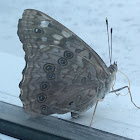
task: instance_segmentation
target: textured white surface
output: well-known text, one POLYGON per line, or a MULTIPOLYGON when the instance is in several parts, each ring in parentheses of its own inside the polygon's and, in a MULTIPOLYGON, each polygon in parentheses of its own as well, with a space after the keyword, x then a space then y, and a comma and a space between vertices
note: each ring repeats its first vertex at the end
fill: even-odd
MULTIPOLYGON (((72 1, 68 0, 63 0, 59 1, 53 0, 41 0, 43 1, 35 0, 26 1, 22 0, 14 0, 14 2, 9 0, 0 1, 0 25, 1 29, 0 38, 0 66, 0 100, 21 106, 23 106, 18 98, 19 94, 18 82, 19 83, 22 77, 21 72, 25 65, 24 58, 24 52, 22 48, 22 45, 19 40, 17 34, 17 29, 18 19, 21 18, 24 9, 30 8, 39 10, 47 14, 66 26, 80 37, 88 44, 100 55, 107 65, 109 65, 108 52, 105 18, 108 17, 109 21, 109 26, 113 27, 113 61, 117 61, 119 69, 129 76, 131 83, 131 89, 133 96, 135 102, 140 106, 140 93, 139 95, 140 87, 140 65, 139 61, 140 57, 139 53, 140 51, 140 8, 140 1, 138 0, 129 1, 127 0, 108 1, 104 0, 85 0, 87 1, 76 0, 72 1)), ((129 96, 121 96, 117 97, 115 94, 111 94, 106 96, 105 100, 98 105, 94 120, 92 127, 96 128, 120 135, 138 140, 140 139, 140 111, 132 105, 130 101, 129 96)), ((85 113, 78 119, 71 119, 70 114, 62 115, 56 115, 59 117, 67 119, 75 122, 84 124, 89 125, 92 116, 93 108, 85 113)), ((127 85, 127 80, 118 73, 117 76, 117 80, 115 88, 118 88, 127 85)), ((120 93, 124 94, 128 91, 125 90, 120 93)), ((0 134, 0 139, 4 140, 7 138, 3 138, 0 134)))
POLYGON ((0 133, 0 140, 18 140, 18 139, 11 137, 8 136, 0 133))

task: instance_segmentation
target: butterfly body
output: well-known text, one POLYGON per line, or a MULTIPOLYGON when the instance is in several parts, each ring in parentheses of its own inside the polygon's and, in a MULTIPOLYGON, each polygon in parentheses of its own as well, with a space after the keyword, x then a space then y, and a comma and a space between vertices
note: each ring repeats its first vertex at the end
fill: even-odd
POLYGON ((26 65, 22 73, 23 74, 23 78, 19 86, 21 91, 20 98, 23 103, 24 109, 41 114, 49 115, 57 113, 58 114, 63 114, 69 112, 80 114, 80 113, 89 109, 96 103, 98 99, 103 99, 110 90, 113 84, 117 70, 116 63, 107 68, 106 64, 103 61, 94 50, 93 50, 84 42, 72 32, 61 24, 50 17, 39 11, 30 9, 26 9, 23 14, 22 19, 19 20, 18 29, 18 34, 20 39, 23 44, 23 48, 25 52, 26 65))

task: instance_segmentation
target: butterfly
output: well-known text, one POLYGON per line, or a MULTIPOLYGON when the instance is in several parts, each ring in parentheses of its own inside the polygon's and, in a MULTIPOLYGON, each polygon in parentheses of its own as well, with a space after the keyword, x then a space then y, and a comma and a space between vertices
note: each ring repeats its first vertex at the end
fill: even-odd
POLYGON ((26 64, 24 69, 22 73, 23 77, 19 85, 20 91, 20 98, 23 104, 24 109, 34 113, 47 115, 56 114, 62 114, 70 112, 72 117, 76 117, 91 108, 99 99, 103 99, 110 90, 114 82, 117 70, 117 63, 112 64, 108 67, 96 52, 81 39, 75 34, 67 28, 52 18, 45 14, 39 11, 32 9, 26 9, 23 13, 22 18, 19 20, 17 33, 21 42, 22 42, 25 53, 25 58, 26 64))

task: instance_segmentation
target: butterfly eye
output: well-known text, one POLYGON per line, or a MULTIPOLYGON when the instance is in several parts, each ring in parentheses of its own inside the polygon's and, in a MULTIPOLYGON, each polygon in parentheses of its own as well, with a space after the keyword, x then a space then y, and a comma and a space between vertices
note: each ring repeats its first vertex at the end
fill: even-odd
POLYGON ((44 65, 43 68, 45 72, 53 72, 55 70, 55 66, 52 64, 48 63, 44 65))
POLYGON ((47 79, 50 80, 56 79, 55 78, 55 74, 53 73, 48 73, 47 75, 47 79))
POLYGON ((42 33, 43 32, 42 29, 36 28, 34 30, 35 33, 42 33))
POLYGON ((45 94, 39 94, 37 99, 39 103, 41 103, 45 102, 47 98, 45 94))
POLYGON ((58 61, 59 64, 63 66, 66 66, 67 64, 67 60, 64 58, 59 58, 58 61))
POLYGON ((41 90, 43 91, 49 89, 50 86, 48 82, 43 82, 40 87, 41 90))
POLYGON ((64 53, 64 57, 67 59, 72 59, 74 55, 73 54, 73 53, 69 51, 65 51, 64 53))

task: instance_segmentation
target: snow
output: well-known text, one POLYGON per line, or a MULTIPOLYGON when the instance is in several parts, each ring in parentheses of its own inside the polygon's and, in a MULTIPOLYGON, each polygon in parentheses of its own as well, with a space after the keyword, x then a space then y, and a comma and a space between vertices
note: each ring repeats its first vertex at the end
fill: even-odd
MULTIPOLYGON (((131 90, 133 98, 137 105, 140 106, 140 93, 139 95, 140 87, 139 88, 140 80, 140 64, 138 60, 140 59, 139 51, 140 39, 139 40, 140 34, 140 1, 138 0, 129 1, 127 0, 108 1, 104 0, 88 0, 84 1, 78 0, 73 1, 65 0, 58 1, 54 0, 31 0, 27 1, 21 0, 14 0, 14 2, 9 0, 0 1, 0 25, 1 29, 0 38, 0 63, 1 67, 0 70, 0 100, 14 104, 22 107, 22 104, 18 97, 20 92, 18 86, 19 83, 22 77, 21 72, 25 65, 24 58, 24 52, 21 44, 17 35, 17 28, 18 20, 21 16, 24 10, 30 8, 39 10, 47 14, 66 26, 80 37, 92 47, 103 59, 108 66, 109 64, 107 38, 105 18, 108 17, 110 27, 113 27, 113 61, 117 61, 119 69, 125 73, 129 78, 131 82, 131 90)), ((140 139, 140 110, 135 107, 130 101, 129 96, 121 96, 117 97, 114 93, 107 95, 104 101, 99 103, 94 117, 94 121, 92 127, 130 138, 138 140, 140 139)), ((77 119, 72 119, 69 113, 64 115, 56 115, 59 117, 72 121, 86 125, 89 125, 92 115, 94 108, 92 108, 77 119)), ((122 75, 118 73, 117 78, 115 89, 128 85, 128 81, 122 75)), ((123 94, 127 93, 127 89, 120 92, 123 94)), ((0 134, 0 139, 6 139, 0 134)))
POLYGON ((17 139, 3 134, 0 134, 0 140, 19 140, 17 139))

